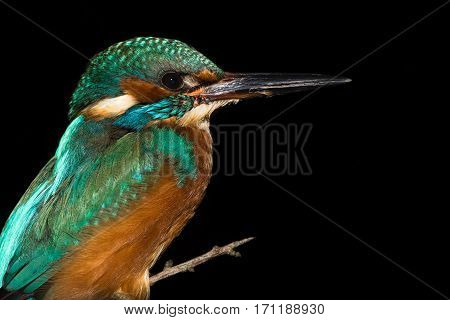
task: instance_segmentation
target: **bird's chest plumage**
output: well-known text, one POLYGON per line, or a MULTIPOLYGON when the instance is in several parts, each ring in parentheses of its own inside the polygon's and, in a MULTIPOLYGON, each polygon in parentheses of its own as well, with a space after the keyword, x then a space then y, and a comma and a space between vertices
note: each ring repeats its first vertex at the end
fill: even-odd
MULTIPOLYGON (((110 298, 115 294, 124 294, 128 297, 137 298, 146 298, 149 289, 148 276, 148 269, 151 268, 161 253, 180 232, 193 215, 196 208, 202 199, 210 178, 212 165, 211 154, 211 139, 209 131, 195 127, 173 127, 174 132, 187 140, 190 144, 191 155, 184 154, 179 145, 167 145, 161 146, 170 155, 165 158, 163 165, 159 167, 158 172, 147 177, 149 186, 142 191, 136 199, 122 208, 116 219, 86 229, 84 240, 67 254, 60 263, 46 294, 45 298, 77 298, 81 299, 100 298, 110 298), (190 164, 193 159, 194 167, 190 164)), ((178 144, 182 142, 173 138, 169 143, 178 144)))

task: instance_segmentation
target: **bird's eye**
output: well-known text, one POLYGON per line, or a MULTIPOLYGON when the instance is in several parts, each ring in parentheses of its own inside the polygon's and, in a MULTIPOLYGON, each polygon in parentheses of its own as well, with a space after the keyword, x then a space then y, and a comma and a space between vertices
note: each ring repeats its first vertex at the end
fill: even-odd
POLYGON ((161 81, 164 86, 171 90, 180 90, 183 86, 184 82, 183 79, 179 73, 173 72, 167 72, 162 76, 161 81))

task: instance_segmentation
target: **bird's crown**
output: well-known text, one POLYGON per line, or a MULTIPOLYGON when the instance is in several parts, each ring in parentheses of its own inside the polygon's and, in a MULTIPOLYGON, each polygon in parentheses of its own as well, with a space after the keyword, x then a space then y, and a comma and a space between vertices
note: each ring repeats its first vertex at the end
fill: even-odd
POLYGON ((176 79, 163 76, 173 73, 184 75, 199 74, 203 72, 204 76, 209 77, 219 78, 223 75, 223 71, 202 54, 190 46, 180 41, 153 37, 138 37, 133 39, 117 43, 102 51, 92 58, 86 71, 80 80, 70 102, 70 116, 74 117, 84 108, 106 97, 116 97, 124 94, 125 90, 130 90, 140 84, 135 82, 132 86, 126 84, 127 81, 144 81, 166 89, 171 90, 170 86, 177 86, 176 79))

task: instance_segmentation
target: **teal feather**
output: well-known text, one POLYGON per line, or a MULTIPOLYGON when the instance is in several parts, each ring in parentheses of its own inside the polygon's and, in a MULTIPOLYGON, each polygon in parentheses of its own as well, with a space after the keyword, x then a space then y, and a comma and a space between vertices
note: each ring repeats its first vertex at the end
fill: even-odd
POLYGON ((193 108, 194 102, 194 98, 184 95, 179 95, 166 98, 154 103, 144 105, 140 104, 134 106, 130 108, 120 117, 114 122, 114 125, 134 130, 141 130, 152 120, 159 120, 169 118, 173 116, 178 118, 180 117, 193 108))
POLYGON ((67 251, 70 247, 78 244, 83 228, 115 218, 124 206, 139 198, 142 192, 159 180, 158 174, 164 162, 168 161, 173 166, 180 188, 187 178, 195 179, 197 173, 192 143, 172 129, 153 127, 138 131, 126 132, 115 140, 110 141, 111 131, 117 128, 107 123, 88 121, 79 115, 70 125, 63 136, 55 156, 37 177, 13 212, 0 237, 0 245, 2 253, 0 263, 0 279, 4 280, 2 286, 11 291, 20 290, 31 292, 35 290, 51 277, 51 268, 67 251))
POLYGON ((7 271, 8 266, 17 249, 21 243, 26 229, 36 213, 38 207, 42 201, 45 195, 45 191, 49 189, 49 182, 47 180, 49 176, 49 169, 53 167, 54 159, 52 159, 43 169, 40 175, 36 178, 11 214, 0 236, 0 287, 3 287, 3 277, 7 271))

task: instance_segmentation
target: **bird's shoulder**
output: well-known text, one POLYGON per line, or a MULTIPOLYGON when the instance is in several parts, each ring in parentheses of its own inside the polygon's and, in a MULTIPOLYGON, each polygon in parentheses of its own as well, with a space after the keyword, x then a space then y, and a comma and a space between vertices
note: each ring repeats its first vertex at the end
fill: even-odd
POLYGON ((48 271, 53 263, 61 258, 69 247, 79 243, 82 230, 89 226, 94 226, 106 221, 115 219, 130 203, 136 201, 160 179, 160 173, 163 167, 168 164, 172 167, 180 187, 186 179, 194 178, 197 173, 193 143, 187 136, 169 127, 159 127, 153 126, 139 132, 126 133, 106 143, 98 138, 96 143, 102 145, 101 149, 94 150, 93 141, 79 142, 84 136, 83 131, 98 129, 90 127, 83 127, 83 122, 69 126, 63 137, 56 154, 42 170, 28 189, 12 213, 0 238, 2 257, 0 261, 0 279, 4 276, 3 286, 11 290, 33 291, 48 279, 48 271))

